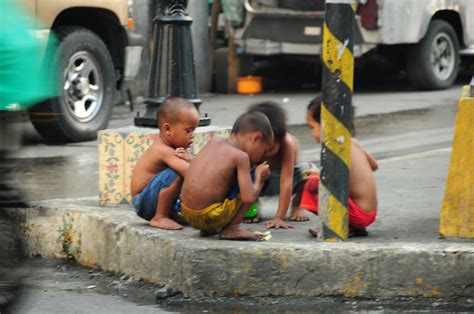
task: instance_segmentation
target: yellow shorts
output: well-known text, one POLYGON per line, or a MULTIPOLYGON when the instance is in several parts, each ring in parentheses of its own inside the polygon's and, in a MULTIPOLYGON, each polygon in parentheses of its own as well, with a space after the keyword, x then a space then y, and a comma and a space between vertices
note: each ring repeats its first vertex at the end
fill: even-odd
POLYGON ((211 232, 217 232, 221 228, 227 225, 235 215, 241 204, 240 194, 235 198, 230 200, 226 199, 222 202, 212 204, 200 211, 193 210, 181 202, 181 214, 190 225, 201 230, 211 232))

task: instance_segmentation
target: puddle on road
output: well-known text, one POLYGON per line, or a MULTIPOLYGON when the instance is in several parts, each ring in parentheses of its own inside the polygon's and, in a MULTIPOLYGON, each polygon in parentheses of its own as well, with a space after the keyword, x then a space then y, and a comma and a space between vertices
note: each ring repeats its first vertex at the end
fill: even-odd
POLYGON ((42 200, 47 199, 81 197, 93 196, 98 194, 98 169, 97 162, 83 161, 89 157, 77 156, 68 156, 66 157, 32 158, 10 159, 4 160, 1 165, 2 177, 5 180, 13 187, 20 191, 24 199, 28 201, 42 200))
MULTIPOLYGON (((68 298, 77 298, 78 294, 83 295, 84 300, 90 300, 96 295, 94 308, 88 308, 96 312, 107 311, 109 296, 114 296, 120 299, 133 313, 148 312, 151 307, 157 311, 162 310, 174 313, 270 313, 337 313, 341 312, 362 313, 397 313, 402 311, 419 312, 470 312, 474 310, 474 299, 464 298, 446 300, 438 298, 428 299, 401 297, 388 300, 378 299, 363 299, 327 297, 315 297, 311 298, 297 297, 254 297, 250 296, 232 297, 217 297, 208 299, 192 300, 184 298, 181 294, 157 301, 154 294, 160 287, 136 279, 105 272, 98 269, 90 270, 71 261, 43 260, 37 258, 29 260, 31 271, 25 284, 26 292, 30 292, 30 297, 22 307, 26 308, 30 305, 45 306, 39 302, 53 294, 62 295, 62 308, 67 307, 68 298)), ((81 311, 81 307, 75 307, 74 311, 81 311)))

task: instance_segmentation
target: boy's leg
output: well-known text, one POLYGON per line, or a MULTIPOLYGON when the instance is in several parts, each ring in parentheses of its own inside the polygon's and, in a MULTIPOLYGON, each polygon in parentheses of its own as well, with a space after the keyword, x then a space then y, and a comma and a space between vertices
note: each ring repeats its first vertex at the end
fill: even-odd
POLYGON ((290 216, 290 220, 293 221, 308 221, 310 220, 308 216, 306 215, 304 210, 300 208, 300 205, 304 187, 305 183, 301 183, 296 189, 296 192, 291 204, 292 211, 290 216))
POLYGON ((219 238, 225 240, 246 240, 255 241, 261 239, 262 235, 240 228, 239 226, 248 210, 251 204, 241 204, 237 212, 233 218, 230 223, 223 227, 220 233, 219 238))
POLYGON ((183 226, 174 221, 170 217, 170 211, 172 207, 174 202, 177 198, 179 194, 184 179, 180 176, 178 176, 169 187, 163 189, 159 192, 157 206, 155 215, 150 221, 150 226, 158 228, 168 230, 178 230, 183 228, 183 226))

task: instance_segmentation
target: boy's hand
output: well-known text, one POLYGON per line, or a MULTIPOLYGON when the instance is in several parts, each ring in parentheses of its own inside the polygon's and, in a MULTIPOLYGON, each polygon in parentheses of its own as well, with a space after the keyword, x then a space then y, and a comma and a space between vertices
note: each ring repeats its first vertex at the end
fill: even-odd
POLYGON ((180 147, 175 149, 175 154, 177 157, 182 159, 188 162, 190 162, 192 158, 188 151, 184 148, 180 147))
POLYGON ((281 228, 284 229, 293 228, 293 226, 289 224, 286 223, 286 222, 279 218, 274 218, 274 219, 266 221, 265 222, 264 224, 267 229, 273 228, 277 229, 281 228))
POLYGON ((268 163, 265 161, 257 166, 255 170, 256 181, 257 180, 259 180, 261 182, 265 181, 268 177, 270 174, 270 169, 268 163))

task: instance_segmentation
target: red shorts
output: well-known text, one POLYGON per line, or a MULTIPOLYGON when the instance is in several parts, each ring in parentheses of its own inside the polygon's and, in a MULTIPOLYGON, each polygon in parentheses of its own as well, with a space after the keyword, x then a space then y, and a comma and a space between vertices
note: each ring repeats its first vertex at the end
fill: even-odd
MULTIPOLYGON (((356 202, 349 198, 348 205, 349 225, 358 228, 363 229, 373 223, 376 217, 377 209, 370 213, 363 210, 356 202)), ((304 209, 308 210, 317 214, 318 212, 318 196, 319 176, 311 176, 305 184, 302 196, 300 207, 304 209)))

